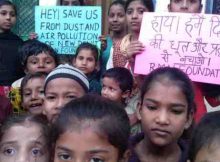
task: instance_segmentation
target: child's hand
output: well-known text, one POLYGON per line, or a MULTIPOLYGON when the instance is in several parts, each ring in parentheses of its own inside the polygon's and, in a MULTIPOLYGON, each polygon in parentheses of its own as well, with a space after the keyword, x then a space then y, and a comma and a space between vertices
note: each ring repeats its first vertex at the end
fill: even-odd
POLYGON ((101 42, 101 50, 104 51, 106 50, 107 46, 107 39, 105 35, 101 35, 99 38, 99 39, 101 42))
POLYGON ((29 39, 31 40, 39 38, 38 37, 37 33, 33 32, 29 33, 29 39))
POLYGON ((126 50, 126 51, 125 55, 128 60, 129 58, 129 60, 134 58, 137 54, 139 54, 143 51, 144 51, 145 48, 143 44, 139 41, 132 41, 128 46, 126 50))

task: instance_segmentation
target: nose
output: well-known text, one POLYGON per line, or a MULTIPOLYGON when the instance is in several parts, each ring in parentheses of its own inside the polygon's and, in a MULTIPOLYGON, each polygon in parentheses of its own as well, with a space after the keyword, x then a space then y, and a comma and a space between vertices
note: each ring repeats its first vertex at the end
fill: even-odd
POLYGON ((187 0, 183 0, 181 7, 181 8, 186 10, 186 8, 187 10, 189 6, 187 5, 189 5, 187 0))
POLYGON ((135 9, 132 14, 132 17, 133 19, 138 17, 138 13, 135 9))
POLYGON ((118 20, 118 17, 116 16, 114 16, 113 19, 114 22, 118 20))
POLYGON ((8 13, 7 15, 6 13, 6 18, 9 19, 11 19, 11 15, 8 13))
POLYGON ((31 157, 28 157, 28 153, 24 150, 22 150, 19 152, 18 153, 16 157, 15 162, 30 162, 29 158, 31 157))
POLYGON ((31 99, 34 100, 36 99, 38 95, 37 92, 33 91, 31 95, 31 99))
POLYGON ((43 61, 39 61, 38 66, 40 68, 44 68, 45 66, 45 62, 43 61))
POLYGON ((63 98, 59 98, 56 105, 56 110, 58 110, 62 109, 62 108, 66 103, 66 102, 63 98))
POLYGON ((161 110, 157 112, 156 121, 157 124, 162 125, 168 125, 170 123, 169 114, 166 110, 161 110))

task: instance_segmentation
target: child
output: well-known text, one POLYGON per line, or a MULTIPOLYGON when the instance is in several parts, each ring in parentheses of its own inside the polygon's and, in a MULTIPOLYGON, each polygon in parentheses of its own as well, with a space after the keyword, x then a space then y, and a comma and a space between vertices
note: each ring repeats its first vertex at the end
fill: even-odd
POLYGON ((22 107, 30 113, 33 114, 42 114, 43 108, 42 109, 44 98, 44 87, 43 87, 46 77, 46 73, 37 73, 33 74, 27 74, 24 78, 21 83, 21 95, 22 107))
POLYGON ((132 155, 130 158, 130 162, 135 162, 144 161, 146 158, 148 161, 167 162, 185 162, 187 157, 187 146, 181 138, 185 129, 186 130, 191 126, 193 113, 195 112, 194 101, 194 94, 191 82, 187 75, 180 70, 175 68, 166 67, 164 68, 159 68, 149 74, 146 78, 141 90, 141 99, 140 104, 138 108, 138 117, 141 121, 143 132, 132 139, 131 144, 132 155))
POLYGON ((102 44, 103 49, 105 49, 102 53, 101 57, 102 65, 101 64, 102 71, 104 71, 111 68, 121 66, 121 64, 123 64, 125 58, 120 54, 120 46, 122 38, 126 35, 127 31, 126 26, 127 28, 126 24, 125 9, 124 10, 125 2, 122 0, 115 0, 110 4, 108 12, 108 17, 109 29, 111 33, 111 35, 106 37, 107 36, 102 36, 100 37, 102 44))
POLYGON ((0 95, 4 95, 8 98, 7 94, 13 81, 23 76, 24 75, 21 64, 20 58, 18 53, 18 49, 23 43, 23 42, 18 36, 11 32, 11 28, 15 25, 17 13, 15 5, 11 2, 7 0, 1 0, 0 3, 0 57, 0 88, 0 95))
POLYGON ((45 81, 44 88, 45 97, 43 114, 44 113, 47 117, 49 122, 52 123, 55 121, 61 110, 65 104, 74 99, 81 97, 87 93, 89 89, 89 83, 87 77, 79 70, 67 64, 63 65, 60 65, 51 72, 47 77, 45 81))
POLYGON ((219 121, 220 116, 220 112, 214 112, 206 114, 205 114, 195 129, 193 133, 189 155, 190 162, 219 162, 220 160, 220 155, 219 157, 220 149, 220 142, 219 138, 220 134, 220 119, 219 121))
POLYGON ((101 95, 106 98, 111 99, 109 100, 115 101, 125 106, 126 103, 125 102, 126 100, 130 95, 133 85, 133 77, 129 70, 125 68, 121 67, 117 67, 109 69, 103 74, 102 79, 102 88, 101 95))
POLYGON ((55 145, 55 151, 54 162, 66 161, 73 162, 75 161, 80 162, 112 162, 127 161, 127 150, 130 127, 129 126, 129 121, 126 113, 122 107, 111 101, 97 96, 87 95, 83 97, 70 102, 63 109, 61 113, 53 127, 53 134, 55 145))
MULTIPOLYGON (((37 40, 27 40, 20 50, 22 58, 22 63, 24 67, 24 70, 26 74, 33 74, 37 72, 43 72, 48 73, 52 71, 57 65, 57 54, 53 48, 48 45, 37 40)), ((20 88, 21 82, 23 78, 21 78, 13 83, 12 86, 14 88, 20 88)))
POLYGON ((97 72, 98 56, 99 53, 97 48, 95 45, 86 42, 79 45, 76 51, 76 53, 73 60, 72 61, 73 66, 77 68, 83 72, 88 78, 89 82, 89 87, 90 85, 89 92, 92 93, 96 93, 100 94, 101 90, 101 86, 100 82, 99 73, 97 72))
POLYGON ((168 4, 168 11, 171 12, 175 12, 190 13, 200 13, 202 9, 203 5, 201 3, 203 2, 201 2, 202 0, 177 0, 179 1, 174 0, 170 0, 170 4, 168 4))
POLYGON ((50 140, 50 130, 45 119, 41 116, 36 116, 22 115, 20 116, 13 116, 7 119, 2 126, 0 130, 0 162, 13 162, 17 161, 22 162, 49 162, 50 156, 51 145, 50 140))
POLYGON ((129 34, 124 37, 121 44, 120 49, 125 57, 127 58, 127 62, 125 66, 133 71, 134 65, 134 58, 135 54, 137 54, 141 53, 144 49, 144 47, 141 42, 138 41, 139 34, 140 32, 141 24, 144 12, 153 12, 154 10, 154 8, 152 0, 127 0, 125 7, 126 12, 126 16, 128 29, 130 32, 129 34))

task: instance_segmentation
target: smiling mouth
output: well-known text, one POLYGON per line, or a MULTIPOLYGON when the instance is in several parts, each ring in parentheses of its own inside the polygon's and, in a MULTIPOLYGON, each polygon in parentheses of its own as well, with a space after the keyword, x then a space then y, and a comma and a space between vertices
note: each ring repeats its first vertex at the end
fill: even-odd
POLYGON ((40 103, 35 103, 37 104, 32 104, 28 107, 31 109, 37 109, 41 107, 43 105, 40 103))

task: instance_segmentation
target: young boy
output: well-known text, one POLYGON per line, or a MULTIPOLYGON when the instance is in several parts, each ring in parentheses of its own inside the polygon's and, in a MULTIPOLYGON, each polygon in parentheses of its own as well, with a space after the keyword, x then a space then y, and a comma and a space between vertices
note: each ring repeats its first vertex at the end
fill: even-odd
MULTIPOLYGON (((46 44, 41 42, 37 40, 28 40, 22 47, 20 50, 22 58, 22 63, 24 68, 24 72, 27 74, 33 74, 37 72, 43 72, 48 73, 52 71, 57 65, 57 54, 54 49, 46 44)), ((21 78, 13 83, 12 86, 14 88, 19 88, 21 84, 21 82, 23 78, 21 78)))
POLYGON ((125 68, 121 67, 116 67, 114 68, 109 69, 103 74, 102 81, 102 86, 101 95, 106 98, 124 105, 126 111, 129 117, 131 128, 131 133, 134 134, 140 131, 140 125, 136 116, 136 105, 137 105, 136 101, 132 100, 133 101, 132 105, 130 99, 133 86, 133 77, 129 70, 125 68))
POLYGON ((42 114, 43 109, 44 95, 44 91, 43 93, 44 88, 44 84, 46 77, 47 74, 45 73, 36 73, 34 74, 27 74, 23 79, 21 83, 21 102, 22 108, 32 114, 42 114))
POLYGON ((109 69, 103 74, 102 81, 102 86, 101 95, 104 97, 122 104, 125 105, 126 105, 126 100, 130 95, 133 85, 133 77, 129 70, 125 68, 121 67, 116 67, 114 68, 109 69))
POLYGON ((87 77, 79 70, 67 64, 64 65, 60 65, 51 72, 47 77, 45 81, 44 87, 44 91, 45 97, 43 115, 44 113, 47 117, 49 122, 51 123, 55 122, 55 121, 64 105, 73 99, 81 97, 87 93, 89 89, 89 83, 87 77))
POLYGON ((77 68, 83 72, 88 78, 90 87, 89 92, 92 93, 96 93, 100 94, 101 90, 100 78, 98 72, 97 73, 98 58, 98 54, 99 54, 98 50, 96 46, 86 42, 81 44, 80 44, 76 51, 76 53, 73 60, 72 61, 73 66, 77 68))

